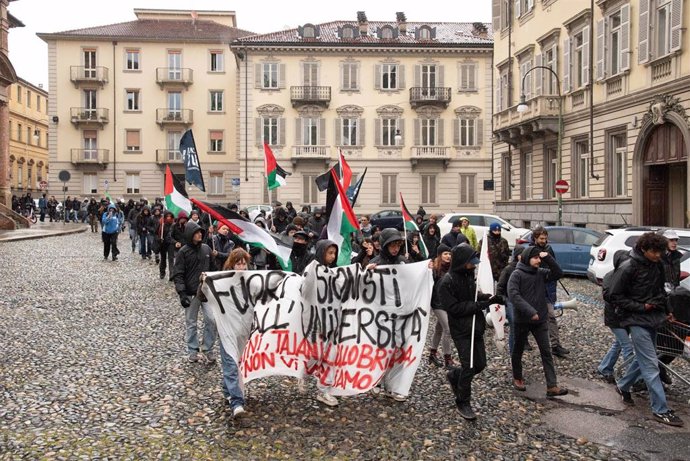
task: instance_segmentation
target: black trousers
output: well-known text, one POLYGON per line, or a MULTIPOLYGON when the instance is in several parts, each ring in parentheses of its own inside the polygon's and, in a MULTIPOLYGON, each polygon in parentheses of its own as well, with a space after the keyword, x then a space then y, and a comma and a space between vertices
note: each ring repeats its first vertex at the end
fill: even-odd
POLYGON ((104 258, 107 259, 112 252, 113 261, 117 257, 120 252, 117 247, 117 242, 118 234, 117 232, 110 234, 102 232, 102 238, 104 245, 104 258))
POLYGON ((482 372, 486 366, 486 354, 483 333, 475 334, 474 347, 474 356, 473 367, 470 369, 470 358, 472 343, 471 335, 461 336, 453 336, 453 341, 460 357, 461 366, 450 371, 451 375, 451 380, 456 388, 454 389, 457 405, 468 403, 471 401, 471 385, 474 376, 482 372))
POLYGON ((519 323, 515 322, 513 325, 515 337, 515 342, 511 358, 513 378, 523 380, 522 357, 529 333, 532 333, 537 343, 540 352, 543 368, 545 375, 547 387, 553 387, 557 386, 557 379, 556 374, 549 336, 549 329, 548 322, 532 323, 519 323))
POLYGON ((159 247, 160 251, 160 256, 159 269, 161 275, 165 275, 166 271, 166 262, 169 269, 171 276, 174 262, 174 257, 175 251, 174 244, 169 244, 161 243, 159 247))

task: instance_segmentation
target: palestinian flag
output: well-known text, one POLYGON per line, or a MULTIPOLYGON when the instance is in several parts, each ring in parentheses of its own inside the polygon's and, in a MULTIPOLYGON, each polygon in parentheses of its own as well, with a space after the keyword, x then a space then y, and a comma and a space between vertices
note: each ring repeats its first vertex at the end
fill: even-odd
POLYGON ((338 255, 337 266, 349 265, 351 258, 351 233, 359 230, 359 224, 349 200, 344 191, 343 187, 334 170, 331 170, 331 179, 328 186, 327 199, 327 212, 328 220, 327 231, 328 239, 336 243, 338 247, 338 255))
POLYGON ((274 155, 267 142, 264 142, 265 164, 265 174, 267 179, 268 189, 272 190, 286 184, 285 178, 290 174, 281 168, 277 163, 274 155))
POLYGON ((342 184, 345 191, 347 191, 351 184, 352 176, 352 171, 347 163, 341 149, 339 152, 339 163, 340 167, 342 184))
POLYGON ((400 193, 400 201, 402 214, 404 225, 404 229, 408 232, 416 232, 420 233, 419 239, 418 243, 420 252, 425 259, 429 257, 429 253, 426 247, 419 229, 414 219, 409 211, 406 206, 403 199, 402 193, 400 193))
POLYGON ((168 165, 166 165, 166 169, 164 187, 165 202, 166 210, 171 211, 176 218, 180 211, 184 211, 189 215, 192 209, 191 203, 187 196, 184 186, 172 173, 168 165))
POLYGON ((234 234, 244 242, 251 246, 264 249, 276 256, 277 259, 283 270, 291 270, 291 265, 290 256, 292 249, 291 245, 286 244, 279 236, 270 233, 244 218, 240 215, 222 206, 206 203, 195 199, 191 199, 192 203, 198 206, 200 210, 205 212, 220 223, 227 225, 234 234))

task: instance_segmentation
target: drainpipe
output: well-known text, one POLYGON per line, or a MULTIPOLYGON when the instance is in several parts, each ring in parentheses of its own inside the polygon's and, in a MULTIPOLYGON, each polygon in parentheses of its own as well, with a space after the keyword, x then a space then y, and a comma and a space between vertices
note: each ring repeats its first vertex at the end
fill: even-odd
POLYGON ((590 177, 596 180, 600 180, 600 177, 594 173, 594 151, 593 147, 594 143, 594 99, 593 95, 594 85, 594 36, 594 0, 590 0, 590 26, 589 49, 590 60, 589 73, 589 123, 590 127, 589 140, 590 162, 590 177))
POLYGON ((113 58, 112 62, 113 62, 112 82, 113 92, 113 115, 112 119, 113 127, 113 182, 117 182, 116 169, 117 165, 116 156, 117 148, 116 150, 117 134, 117 114, 116 103, 117 99, 116 78, 115 64, 116 52, 117 41, 113 41, 112 44, 113 58))
POLYGON ((249 124, 248 115, 248 58, 247 49, 245 45, 244 50, 245 76, 245 112, 244 116, 245 120, 245 134, 244 138, 245 144, 245 182, 249 182, 248 171, 248 122, 249 124))
MULTIPOLYGON (((509 109, 512 105, 512 44, 513 2, 509 0, 508 5, 508 89, 507 106, 509 109)), ((512 199, 512 186, 513 180, 511 171, 509 171, 507 176, 503 175, 509 179, 507 186, 509 188, 506 196, 508 199, 512 199)), ((512 170, 512 144, 508 143, 508 155, 511 161, 509 162, 511 170, 512 170)))

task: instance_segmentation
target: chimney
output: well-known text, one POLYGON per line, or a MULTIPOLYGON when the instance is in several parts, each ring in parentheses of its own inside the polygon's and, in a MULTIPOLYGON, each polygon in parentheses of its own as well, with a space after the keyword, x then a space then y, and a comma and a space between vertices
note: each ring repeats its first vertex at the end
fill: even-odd
POLYGON ((368 22, 365 11, 358 11, 357 14, 357 20, 359 25, 360 35, 364 37, 368 35, 368 22))
POLYGON ((406 16, 404 12, 397 12, 396 15, 397 26, 398 25, 399 34, 404 35, 407 33, 407 25, 406 16))
POLYGON ((474 22, 472 31, 473 35, 477 36, 481 38, 487 38, 488 36, 488 30, 487 26, 483 23, 479 22, 474 22))

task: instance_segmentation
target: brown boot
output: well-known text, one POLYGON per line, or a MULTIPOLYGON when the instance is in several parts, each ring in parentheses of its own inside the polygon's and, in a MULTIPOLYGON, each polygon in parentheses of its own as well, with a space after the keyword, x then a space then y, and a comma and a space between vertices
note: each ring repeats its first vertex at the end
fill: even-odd
POLYGON ((456 364, 453 360, 451 355, 449 354, 445 354, 444 357, 444 365, 446 369, 450 369, 455 367, 457 365, 456 364))

